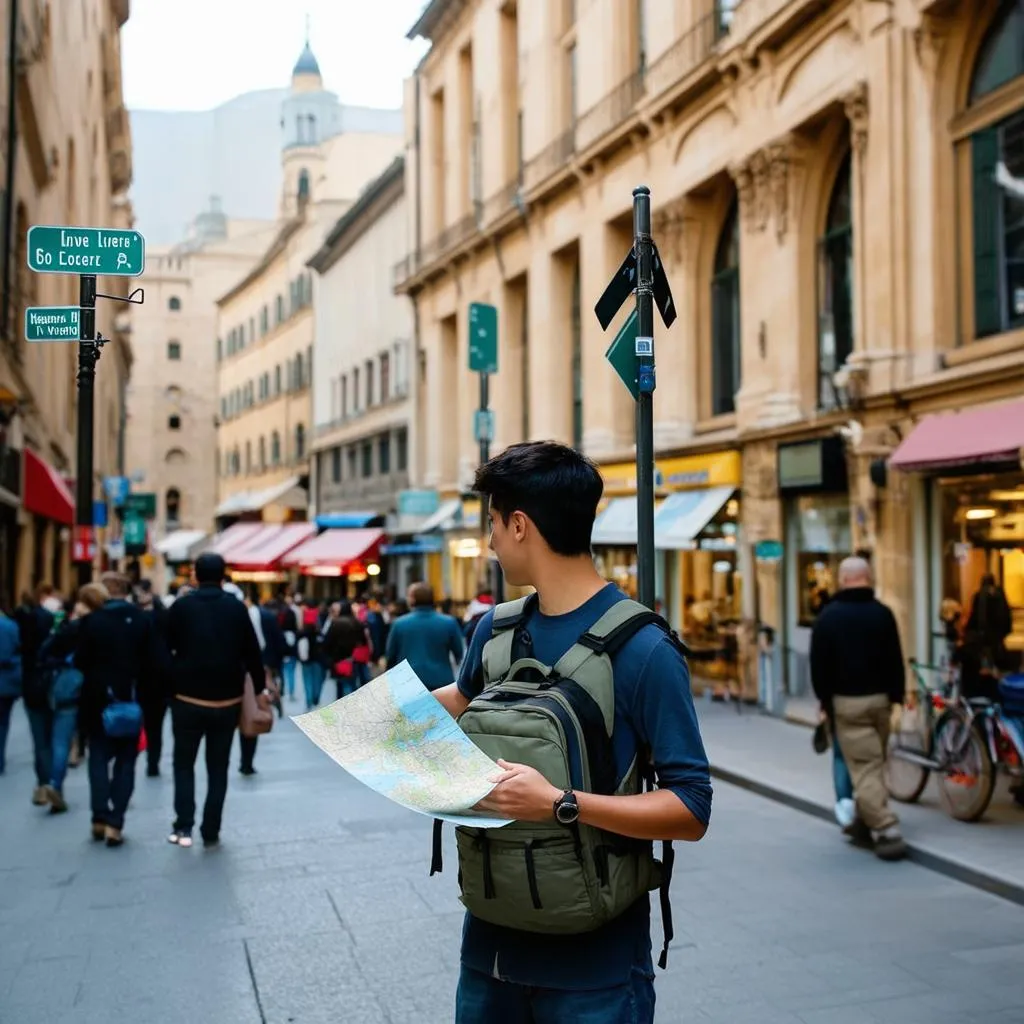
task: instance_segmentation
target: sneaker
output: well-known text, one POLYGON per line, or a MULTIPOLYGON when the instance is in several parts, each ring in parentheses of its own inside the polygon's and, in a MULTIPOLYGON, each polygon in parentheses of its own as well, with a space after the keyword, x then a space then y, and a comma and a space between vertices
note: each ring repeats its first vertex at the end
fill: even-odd
POLYGON ((190 831, 175 829, 168 837, 168 842, 183 848, 190 848, 192 845, 192 837, 190 831))
POLYGON ((34 788, 31 801, 34 806, 45 806, 49 804, 49 800, 47 794, 47 786, 41 785, 34 788))
POLYGON ((897 831, 891 830, 875 835, 874 840, 874 853, 881 859, 888 861, 896 861, 904 858, 907 853, 907 847, 904 839, 897 831))
POLYGON ((47 800, 50 805, 50 814, 56 814, 63 813, 68 810, 68 806, 61 792, 53 785, 44 787, 46 792, 47 800))
POLYGON ((834 813, 837 821, 841 828, 845 831, 851 827, 856 817, 856 806, 854 801, 849 798, 844 798, 837 801, 834 809, 834 813))

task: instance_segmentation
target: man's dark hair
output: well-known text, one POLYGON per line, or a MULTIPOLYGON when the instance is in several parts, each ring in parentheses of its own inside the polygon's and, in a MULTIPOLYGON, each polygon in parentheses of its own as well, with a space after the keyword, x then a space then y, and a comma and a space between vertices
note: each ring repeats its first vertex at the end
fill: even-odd
POLYGON ((226 576, 226 563, 221 555, 211 552, 205 552, 198 557, 195 563, 194 569, 197 581, 201 584, 220 584, 226 576))
POLYGON ((410 589, 410 597, 414 606, 418 608, 427 607, 432 607, 436 604, 432 586, 428 583, 420 581, 413 584, 410 589))
POLYGON ((603 490, 603 481, 595 464, 573 448, 553 441, 536 441, 511 445, 477 470, 473 490, 489 497, 491 506, 506 524, 513 512, 520 511, 530 518, 552 551, 563 556, 590 554, 592 529, 603 490))

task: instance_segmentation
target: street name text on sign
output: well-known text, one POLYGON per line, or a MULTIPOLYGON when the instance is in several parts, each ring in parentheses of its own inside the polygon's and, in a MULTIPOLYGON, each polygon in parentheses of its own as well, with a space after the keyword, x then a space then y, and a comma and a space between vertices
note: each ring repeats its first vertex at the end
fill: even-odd
POLYGON ((79 337, 79 306, 55 306, 53 307, 30 307, 25 309, 25 337, 28 342, 49 341, 77 341, 79 337))
POLYGON ((144 238, 138 231, 105 228, 35 225, 28 230, 28 265, 33 272, 87 275, 138 276, 143 273, 145 263, 144 238))

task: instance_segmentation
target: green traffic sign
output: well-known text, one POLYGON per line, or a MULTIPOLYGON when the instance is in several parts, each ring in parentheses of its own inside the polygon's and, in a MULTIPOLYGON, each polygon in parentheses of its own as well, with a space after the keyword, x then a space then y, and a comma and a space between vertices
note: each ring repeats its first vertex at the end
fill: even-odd
POLYGON ((151 492, 142 492, 138 493, 131 493, 126 496, 123 506, 126 525, 131 516, 137 516, 143 519, 152 519, 156 517, 156 494, 151 492))
POLYGON ((492 305, 480 303, 471 303, 469 307, 469 369, 473 372, 492 374, 498 373, 498 323, 497 308, 492 305))
POLYGON ((30 307, 25 309, 25 337, 28 342, 51 341, 79 341, 79 306, 55 306, 53 307, 30 307))
POLYGON ((28 229, 28 265, 32 271, 43 273, 125 276, 138 276, 143 273, 145 261, 143 236, 138 231, 117 229, 37 225, 28 229))
POLYGON ((638 317, 635 308, 629 315, 605 354, 606 358, 630 392, 634 400, 638 400, 636 341, 638 334, 638 317))
POLYGON ((147 538, 146 520, 135 514, 131 514, 124 519, 123 538, 128 554, 144 554, 147 538), (131 550, 140 548, 143 550, 131 550))

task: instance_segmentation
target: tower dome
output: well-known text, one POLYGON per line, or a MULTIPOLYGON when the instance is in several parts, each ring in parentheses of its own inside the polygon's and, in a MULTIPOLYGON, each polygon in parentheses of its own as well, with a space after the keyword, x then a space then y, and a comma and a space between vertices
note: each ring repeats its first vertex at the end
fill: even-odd
POLYGON ((320 69, 317 61, 307 40, 300 56, 293 69, 293 78, 301 76, 312 76, 321 77, 320 69))

